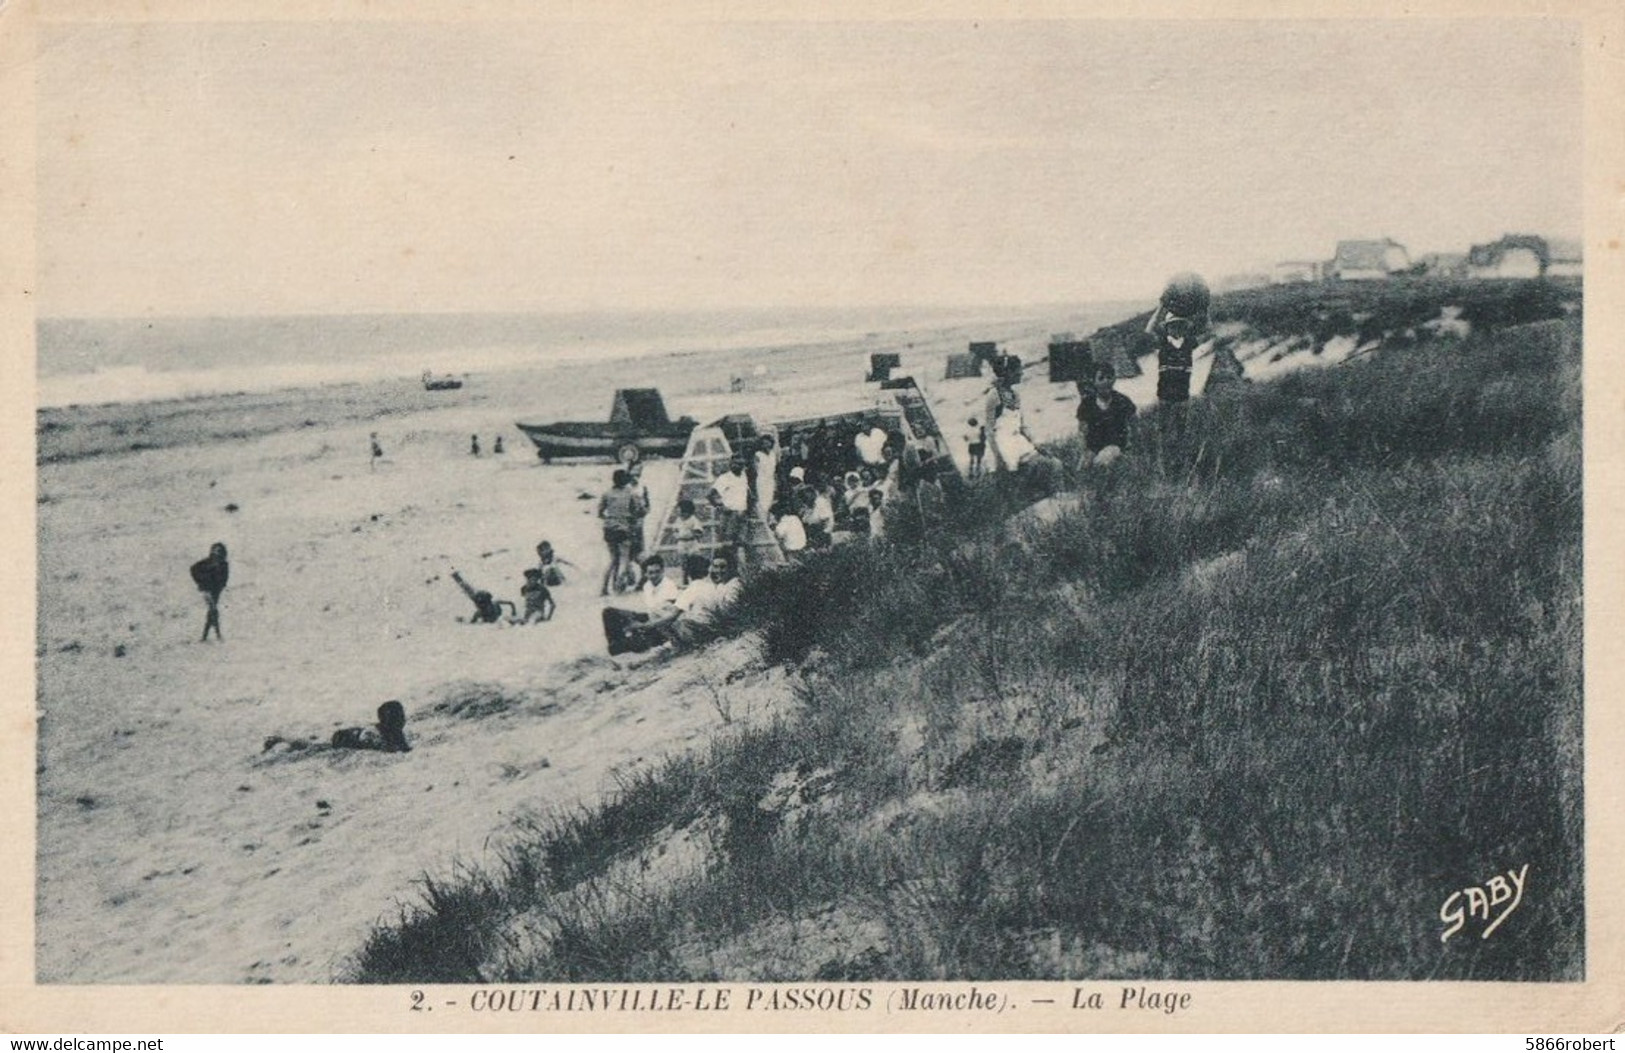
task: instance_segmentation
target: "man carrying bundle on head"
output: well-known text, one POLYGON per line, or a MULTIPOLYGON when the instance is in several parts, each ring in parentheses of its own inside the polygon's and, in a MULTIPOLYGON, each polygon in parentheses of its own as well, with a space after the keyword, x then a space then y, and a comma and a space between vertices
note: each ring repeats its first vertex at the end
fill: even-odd
POLYGON ((1180 274, 1169 281, 1147 327, 1156 347, 1158 358, 1157 398, 1165 410, 1172 412, 1176 430, 1183 430, 1185 404, 1189 401, 1194 352, 1206 334, 1209 323, 1210 293, 1203 279, 1194 274, 1180 274))

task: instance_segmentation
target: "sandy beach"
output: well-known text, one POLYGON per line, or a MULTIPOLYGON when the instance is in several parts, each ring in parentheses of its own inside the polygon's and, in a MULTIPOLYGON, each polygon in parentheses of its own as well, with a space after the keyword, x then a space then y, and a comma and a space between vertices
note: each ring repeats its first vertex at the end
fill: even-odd
MULTIPOLYGON (((426 395, 415 381, 41 411, 39 491, 37 975, 40 982, 213 983, 334 981, 373 924, 416 898, 421 878, 488 861, 515 821, 597 801, 632 770, 701 743, 724 726, 719 684, 735 725, 791 704, 782 673, 756 667, 744 642, 649 665, 612 660, 602 651, 597 586, 605 565, 594 508, 612 467, 605 463, 542 465, 513 420, 603 419, 617 385, 659 386, 673 416, 752 412, 768 420, 855 407, 871 397, 861 379, 870 350, 895 350, 928 388, 945 431, 956 440, 986 391, 981 380, 942 381, 943 356, 972 338, 997 339, 1032 362, 1063 317, 1039 327, 935 331, 888 338, 477 375, 460 391, 426 395), (456 568, 476 585, 511 599, 542 538, 575 564, 552 623, 515 628, 461 624, 469 606, 448 576, 456 568), (387 698, 405 704, 412 754, 264 752, 268 736, 327 738, 336 727, 368 724, 387 698), (185 570, 217 540, 228 544, 233 568, 222 604, 224 643, 198 643, 204 607, 185 570), (368 432, 378 432, 386 458, 369 465, 368 432), (480 434, 484 456, 469 455, 470 435, 480 434), (506 454, 488 453, 500 433, 506 454)), ((1026 388, 1029 424, 1040 439, 1070 432, 1076 395, 1033 374, 1026 388)), ((676 462, 653 462, 646 476, 658 512, 675 486, 676 462)))

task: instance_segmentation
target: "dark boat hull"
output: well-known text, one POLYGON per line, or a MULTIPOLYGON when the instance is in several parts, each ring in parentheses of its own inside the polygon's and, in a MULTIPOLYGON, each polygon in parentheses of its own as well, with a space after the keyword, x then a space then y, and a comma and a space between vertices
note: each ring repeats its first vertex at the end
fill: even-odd
POLYGON ((629 446, 637 449, 639 459, 651 457, 682 457, 695 422, 685 421, 674 425, 668 430, 655 432, 597 422, 562 422, 547 424, 515 424, 537 447, 538 455, 546 462, 558 458, 606 458, 623 461, 629 446))

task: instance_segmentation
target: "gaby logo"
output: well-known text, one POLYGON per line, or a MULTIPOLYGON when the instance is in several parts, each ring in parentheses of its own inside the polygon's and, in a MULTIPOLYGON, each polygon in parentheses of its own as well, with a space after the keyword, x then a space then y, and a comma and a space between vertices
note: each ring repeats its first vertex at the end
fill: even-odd
POLYGON ((1446 942, 1466 925, 1468 918, 1478 919, 1486 923, 1480 939, 1487 939, 1521 903, 1529 865, 1525 864, 1522 868, 1495 875, 1482 884, 1455 891, 1443 902, 1438 916, 1447 926, 1441 935, 1441 942, 1446 942))

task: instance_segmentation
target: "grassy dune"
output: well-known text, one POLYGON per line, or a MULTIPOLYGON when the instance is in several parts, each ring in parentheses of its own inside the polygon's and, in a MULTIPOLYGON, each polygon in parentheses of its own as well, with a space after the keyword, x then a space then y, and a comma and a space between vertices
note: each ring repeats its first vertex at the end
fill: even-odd
MULTIPOLYGON (((1583 975, 1580 343, 1577 319, 1521 324, 1515 310, 1466 339, 1397 348, 1193 404, 1183 431, 1154 413, 1142 418, 1131 455, 1109 470, 1069 480, 1076 496, 1043 514, 1019 513, 1023 497, 990 484, 950 506, 896 512, 885 545, 846 547, 753 584, 740 624, 760 633, 765 661, 797 669, 804 697, 794 717, 727 737, 630 782, 601 807, 517 833, 499 867, 436 884, 359 952, 350 980, 369 981, 1184 977, 1188 978, 1575 979, 1583 975), (1439 908, 1450 893, 1528 863, 1528 888, 1519 909, 1487 940, 1478 924, 1442 943, 1439 908)), ((1318 310, 1302 292, 1288 319, 1253 317, 1255 328, 1301 324, 1318 310)))

